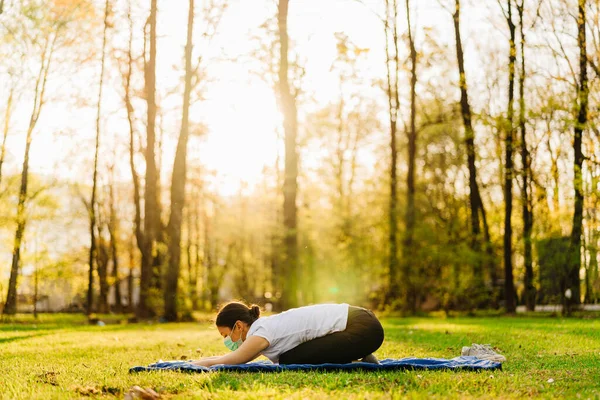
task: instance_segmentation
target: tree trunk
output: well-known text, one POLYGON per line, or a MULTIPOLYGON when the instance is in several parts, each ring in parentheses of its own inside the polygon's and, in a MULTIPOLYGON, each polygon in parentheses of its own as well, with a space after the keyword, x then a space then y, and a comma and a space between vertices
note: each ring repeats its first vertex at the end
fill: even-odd
POLYGON ((120 281, 118 271, 119 267, 117 242, 118 238, 118 223, 115 206, 114 195, 114 179, 109 186, 109 202, 110 212, 108 228, 110 237, 110 245, 112 261, 112 274, 115 298, 115 306, 114 310, 118 313, 122 313, 122 305, 120 281))
MULTIPOLYGON (((38 268, 39 270, 38 261, 40 261, 36 259, 36 262, 34 268, 34 286, 33 307, 33 313, 34 319, 38 320, 38 311, 37 306, 39 294, 39 273, 38 268)), ((37 255, 37 247, 36 249, 36 257, 37 255)))
POLYGON ((297 207, 296 203, 298 166, 296 142, 297 132, 297 112, 295 100, 291 92, 288 75, 288 37, 287 24, 289 0, 279 0, 278 9, 278 27, 280 43, 279 90, 283 115, 285 136, 285 173, 283 189, 284 195, 284 233, 285 263, 285 277, 283 295, 282 299, 284 308, 292 308, 298 305, 299 274, 297 224, 297 207))
MULTIPOLYGON (((108 278, 109 249, 105 239, 102 235, 102 229, 99 230, 96 259, 99 284, 99 296, 98 300, 97 311, 104 314, 109 312, 108 299, 109 286, 108 281, 108 278)), ((99 223, 99 227, 103 227, 104 222, 99 223)))
POLYGON ((24 157, 22 167, 21 181, 17 209, 17 225, 12 255, 11 269, 6 301, 4 307, 3 314, 10 315, 16 314, 17 308, 17 281, 19 273, 21 245, 25 230, 26 220, 25 205, 27 196, 29 157, 33 131, 39 118, 44 102, 44 98, 47 79, 54 51, 54 47, 59 33, 55 31, 53 39, 47 37, 42 54, 40 69, 36 81, 33 110, 30 119, 26 136, 26 143, 24 157))
POLYGON ((525 65, 525 49, 526 39, 524 33, 524 23, 523 19, 524 9, 524 1, 522 1, 517 6, 519 17, 519 22, 521 42, 520 50, 521 56, 521 67, 519 77, 519 126, 521 142, 522 178, 522 185, 521 196, 522 204, 523 226, 524 261, 525 273, 524 277, 525 295, 525 303, 528 311, 535 311, 536 290, 533 281, 532 241, 531 240, 533 221, 533 213, 531 201, 529 195, 529 184, 531 161, 527 145, 526 125, 525 114, 526 114, 524 93, 526 73, 525 65))
POLYGON ((101 122, 101 107, 103 88, 103 84, 105 65, 105 53, 107 37, 109 8, 109 0, 105 1, 104 25, 101 60, 100 78, 97 107, 96 124, 96 131, 94 161, 91 199, 89 205, 90 231, 90 246, 88 262, 89 267, 88 274, 87 313, 89 316, 93 311, 94 264, 97 254, 95 232, 96 234, 96 213, 95 209, 96 203, 97 178, 98 166, 98 160, 100 144, 101 122))
POLYGON ((158 231, 159 217, 157 213, 158 205, 157 178, 155 154, 155 127, 157 106, 155 97, 156 93, 156 48, 157 0, 151 0, 151 9, 148 21, 150 29, 150 45, 149 56, 145 65, 145 92, 147 104, 147 136, 145 154, 146 167, 144 201, 145 210, 144 217, 144 239, 140 248, 142 255, 140 286, 140 297, 136 314, 140 318, 147 318, 155 314, 150 305, 150 293, 153 271, 153 261, 152 254, 156 244, 156 239, 158 231))
MULTIPOLYGON (((474 139, 475 133, 472 124, 472 114, 468 98, 468 94, 467 83, 464 64, 464 55, 460 33, 460 0, 455 0, 455 10, 453 17, 456 40, 457 57, 459 70, 459 83, 461 95, 460 101, 461 113, 465 130, 465 141, 467 152, 467 161, 469 173, 469 187, 470 191, 469 195, 471 212, 471 247, 477 258, 473 263, 474 286, 480 290, 483 286, 483 269, 481 247, 481 237, 480 214, 484 217, 485 213, 477 182, 477 173, 475 161, 475 152, 474 139)), ((479 304, 481 294, 477 292, 475 302, 479 304)), ((489 234, 484 233, 489 239, 489 234)))
POLYGON ((505 158, 504 191, 505 206, 504 225, 504 264, 505 288, 504 292, 506 313, 514 313, 516 309, 512 261, 512 206, 513 200, 512 189, 514 169, 513 158, 514 126, 513 128, 514 108, 515 66, 516 58, 516 27, 512 19, 512 0, 508 0, 508 13, 506 17, 510 35, 509 40, 509 60, 508 95, 507 118, 505 126, 505 158))
POLYGON ((568 302, 567 309, 573 304, 580 304, 580 290, 579 273, 581 266, 581 242, 583 215, 583 203, 584 199, 583 190, 583 177, 582 170, 584 157, 582 150, 582 145, 583 133, 587 125, 588 100, 589 94, 588 89, 587 66, 586 35, 586 0, 579 0, 578 7, 578 17, 577 21, 578 31, 578 44, 580 53, 579 64, 578 109, 577 122, 574 129, 574 139, 573 143, 574 155, 574 195, 575 199, 572 229, 570 240, 570 267, 568 276, 567 287, 571 289, 572 293, 572 297, 568 302))
POLYGON ((416 215, 415 204, 415 169, 416 147, 416 94, 417 72, 417 54, 413 37, 410 13, 410 0, 406 0, 406 6, 411 67, 410 88, 410 129, 407 133, 408 143, 408 162, 407 185, 407 202, 405 218, 405 231, 403 241, 403 281, 407 284, 405 300, 405 307, 413 313, 416 312, 417 304, 417 295, 415 286, 414 277, 420 275, 418 270, 411 275, 410 266, 414 264, 415 256, 414 245, 413 240, 416 215))
POLYGON ((398 77, 399 63, 398 49, 397 18, 397 5, 396 0, 393 1, 392 6, 393 24, 390 28, 390 6, 389 0, 386 0, 386 14, 384 22, 384 31, 386 43, 387 99, 388 97, 388 111, 390 127, 390 153, 391 157, 390 166, 390 194, 388 218, 389 220, 389 235, 388 239, 389 255, 388 269, 389 281, 389 285, 385 300, 386 304, 390 304, 399 297, 400 267, 398 258, 397 237, 397 216, 398 212, 397 207, 397 149, 396 138, 398 109, 399 111, 398 77), (389 37, 390 29, 392 32, 394 51, 390 48, 389 37), (392 65, 394 73, 392 76, 392 65))
MULTIPOLYGON (((198 273, 198 268, 197 249, 194 248, 194 238, 197 233, 196 227, 197 215, 196 204, 195 202, 192 208, 191 204, 188 208, 187 218, 185 218, 187 226, 186 255, 188 270, 187 294, 191 301, 193 310, 198 309, 197 283, 198 273)), ((196 194, 192 192, 192 199, 197 198, 196 194)))
POLYGON ((194 0, 189 0, 188 25, 187 39, 185 51, 185 86, 184 90, 182 124, 174 161, 171 186, 171 210, 169 222, 167 228, 169 256, 169 262, 164 293, 165 309, 165 318, 169 321, 176 321, 178 309, 177 299, 180 270, 182 213, 185 202, 185 193, 187 162, 187 148, 189 128, 189 112, 192 81, 192 62, 194 7, 194 0))
MULTIPOLYGON (((141 253, 141 265, 148 265, 151 255, 147 250, 146 239, 142 229, 141 212, 141 199, 139 178, 135 168, 134 157, 136 151, 135 147, 134 132, 134 110, 131 98, 131 81, 133 73, 133 64, 134 62, 132 53, 133 39, 133 20, 131 14, 131 3, 129 0, 128 5, 129 37, 127 55, 128 55, 127 62, 128 62, 124 85, 124 99, 126 107, 129 129, 129 163, 132 176, 133 192, 133 197, 135 210, 134 223, 134 232, 137 245, 141 253)), ((134 311, 133 290, 133 276, 134 252, 133 247, 130 250, 130 270, 128 282, 128 287, 129 305, 130 311, 134 311)), ((139 314, 139 309, 140 299, 138 299, 138 306, 135 310, 137 318, 148 314, 139 314)), ((144 308, 143 313, 147 312, 144 308)))
POLYGON ((595 285, 599 278, 598 273, 598 241, 600 238, 600 234, 597 230, 593 230, 591 234, 591 242, 589 248, 589 262, 588 267, 586 273, 586 278, 589 282, 589 294, 586 289, 586 304, 593 304, 597 302, 598 296, 595 285))
POLYGON ((6 147, 6 142, 8 134, 10 127, 10 120, 12 112, 12 107, 14 91, 14 86, 11 86, 5 112, 5 116, 3 133, 3 137, 2 146, 0 150, 0 184, 2 179, 2 167, 4 162, 6 147))
POLYGON ((135 246, 132 237, 129 243, 129 270, 127 280, 127 296, 128 300, 127 305, 127 311, 132 313, 135 309, 135 306, 133 297, 134 289, 134 279, 135 257, 135 246))
POLYGON ((210 223, 207 213, 205 203, 205 208, 203 213, 204 229, 204 238, 203 248, 204 252, 203 257, 203 268, 204 272, 203 279, 203 285, 204 289, 203 294, 203 303, 208 302, 211 309, 216 308, 218 299, 218 293, 213 293, 213 284, 214 280, 212 279, 213 271, 212 242, 212 237, 210 223))
MULTIPOLYGON (((200 268, 201 264, 200 260, 201 238, 200 212, 199 207, 201 198, 199 194, 196 198, 196 203, 194 209, 194 231, 195 229, 193 260, 194 258, 194 283, 193 288, 194 292, 193 297, 194 309, 197 311, 200 307, 201 304, 203 309, 205 304, 205 299, 202 295, 204 292, 205 282, 200 275, 200 268)), ((204 268, 201 273, 204 277, 204 268)))

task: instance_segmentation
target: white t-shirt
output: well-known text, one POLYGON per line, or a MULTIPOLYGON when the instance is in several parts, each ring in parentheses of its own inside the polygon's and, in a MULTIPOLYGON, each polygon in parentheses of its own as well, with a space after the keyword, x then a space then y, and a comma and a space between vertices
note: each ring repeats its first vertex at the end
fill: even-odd
POLYGON ((274 363, 278 363, 280 355, 307 341, 324 336, 328 334, 345 330, 347 325, 348 311, 349 304, 322 304, 302 307, 288 310, 282 313, 266 317, 261 317, 252 324, 246 336, 258 336, 267 340, 270 344, 261 354, 268 358, 274 363))

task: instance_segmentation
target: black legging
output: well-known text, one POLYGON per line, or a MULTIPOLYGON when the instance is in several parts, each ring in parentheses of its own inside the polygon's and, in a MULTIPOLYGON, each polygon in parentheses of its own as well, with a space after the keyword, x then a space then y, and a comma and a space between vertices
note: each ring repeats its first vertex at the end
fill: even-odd
POLYGON ((279 356, 279 364, 312 364, 335 363, 348 363, 362 358, 376 351, 384 341, 384 331, 379 321, 371 311, 363 308, 349 306, 347 326, 344 331, 337 332, 305 342, 279 356))

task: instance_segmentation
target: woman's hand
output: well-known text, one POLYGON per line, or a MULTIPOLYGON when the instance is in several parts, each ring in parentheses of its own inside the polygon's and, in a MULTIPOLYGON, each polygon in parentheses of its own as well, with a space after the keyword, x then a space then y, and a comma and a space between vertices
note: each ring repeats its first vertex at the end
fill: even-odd
POLYGON ((260 355, 260 352, 269 346, 269 342, 264 338, 256 336, 249 336, 238 349, 226 355, 213 357, 203 358, 193 362, 191 364, 208 367, 220 364, 232 365, 243 364, 253 360, 260 355))
POLYGON ((208 367, 214 365, 211 359, 211 358, 215 358, 213 357, 210 358, 202 359, 194 361, 191 363, 194 365, 208 367))

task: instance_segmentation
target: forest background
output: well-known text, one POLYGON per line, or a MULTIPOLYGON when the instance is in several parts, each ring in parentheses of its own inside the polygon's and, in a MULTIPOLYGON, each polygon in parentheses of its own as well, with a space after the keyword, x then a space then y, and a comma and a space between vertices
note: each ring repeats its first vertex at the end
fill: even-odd
POLYGON ((600 139, 597 123, 600 74, 600 3, 590 0, 370 0, 294 1, 158 0, 0 0, 0 291, 4 315, 25 311, 135 312, 138 318, 161 316, 170 321, 185 318, 195 310, 212 310, 224 299, 235 297, 279 310, 310 303, 336 301, 407 312, 499 308, 512 313, 520 303, 532 311, 536 304, 561 303, 567 310, 581 303, 598 303, 600 282, 598 274, 600 139))

